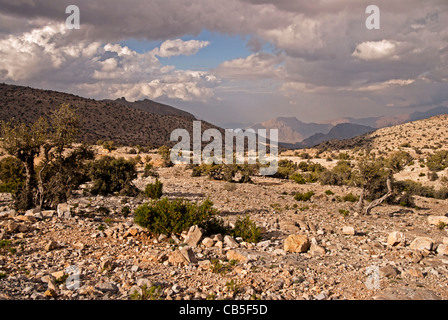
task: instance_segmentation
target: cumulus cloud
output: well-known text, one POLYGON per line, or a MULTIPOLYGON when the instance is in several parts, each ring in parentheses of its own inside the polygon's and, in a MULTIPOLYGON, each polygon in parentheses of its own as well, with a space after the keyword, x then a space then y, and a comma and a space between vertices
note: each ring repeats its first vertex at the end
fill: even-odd
POLYGON ((355 50, 352 54, 353 56, 358 58, 362 60, 373 60, 390 59, 394 59, 396 60, 400 58, 396 54, 397 48, 399 43, 393 41, 385 40, 380 41, 369 41, 361 43, 357 45, 355 50))
POLYGON ((196 54, 199 50, 209 45, 211 43, 208 41, 202 41, 194 40, 184 41, 180 39, 173 40, 167 40, 162 43, 160 47, 155 49, 153 53, 160 57, 170 57, 174 56, 183 55, 188 56, 196 54))
MULTIPOLYGON (((343 109, 352 114, 358 109, 368 108, 380 112, 384 106, 427 106, 448 100, 447 83, 448 39, 448 2, 444 0, 404 0, 398 1, 378 0, 374 3, 381 9, 381 30, 369 30, 365 29, 366 5, 357 0, 327 0, 305 1, 275 0, 161 0, 141 1, 99 0, 94 2, 86 0, 46 0, 18 1, 0 0, 0 80, 33 85, 45 84, 59 88, 76 88, 81 93, 95 97, 119 96, 179 99, 187 102, 202 101, 214 96, 215 100, 226 101, 224 95, 216 96, 217 88, 228 87, 218 92, 233 93, 232 108, 239 111, 242 105, 257 98, 244 96, 245 88, 241 84, 256 87, 259 79, 271 79, 279 82, 276 98, 299 108, 309 106, 311 112, 324 109, 320 104, 329 104, 326 108, 343 109), (192 55, 210 45, 209 41, 181 40, 183 36, 193 37, 204 30, 232 36, 239 35, 246 39, 250 54, 221 62, 215 70, 190 71, 177 69, 172 66, 162 65, 161 58, 192 55), (59 28, 66 20, 65 7, 74 3, 81 9, 81 29, 72 32, 59 28), (160 46, 150 51, 141 53, 116 43, 129 38, 159 42, 160 46)), ((263 105, 265 97, 261 96, 254 104, 263 105)))
POLYGON ((64 24, 51 24, 17 35, 12 35, 0 40, 0 74, 3 80, 19 83, 38 83, 44 74, 50 75, 45 79, 46 83, 70 83, 70 88, 76 88, 83 94, 104 98, 125 97, 129 99, 151 98, 155 99, 162 97, 184 101, 204 101, 213 95, 212 87, 218 83, 218 79, 208 72, 198 72, 177 70, 172 66, 163 66, 156 56, 165 57, 183 54, 188 55, 194 54, 210 43, 203 41, 183 41, 179 39, 164 41, 159 48, 143 53, 139 53, 125 46, 115 43, 108 43, 103 45, 99 42, 71 42, 61 41, 68 32, 64 24))
POLYGON ((241 58, 223 62, 215 71, 223 78, 236 79, 247 79, 251 80, 272 78, 277 78, 282 69, 280 65, 283 61, 283 55, 274 55, 262 52, 262 53, 251 54, 251 55, 245 58, 241 58))

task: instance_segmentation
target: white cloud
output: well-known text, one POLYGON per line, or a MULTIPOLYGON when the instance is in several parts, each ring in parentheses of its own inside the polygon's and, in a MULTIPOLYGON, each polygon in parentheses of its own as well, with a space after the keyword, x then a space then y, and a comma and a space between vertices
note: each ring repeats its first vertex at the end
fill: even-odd
POLYGON ((99 42, 76 41, 71 42, 66 39, 68 32, 64 24, 50 24, 18 35, 12 35, 0 40, 0 72, 1 80, 12 81, 18 83, 40 83, 42 75, 49 75, 45 82, 58 86, 62 83, 70 83, 70 89, 77 88, 79 94, 101 98, 125 97, 131 99, 149 98, 154 99, 161 97, 186 101, 204 101, 213 96, 213 88, 219 81, 215 76, 208 72, 198 72, 186 70, 176 70, 174 66, 163 66, 156 56, 167 57, 177 55, 193 55, 210 43, 196 40, 184 41, 180 39, 164 41, 159 48, 143 53, 139 53, 127 47, 114 43, 108 43, 103 45, 99 42))
POLYGON ((188 56, 196 54, 199 50, 209 45, 211 43, 207 41, 192 40, 186 41, 179 39, 173 40, 166 40, 161 44, 160 48, 156 48, 153 53, 158 56, 163 58, 175 56, 182 55, 188 56))
POLYGON ((249 79, 253 80, 256 79, 277 78, 282 69, 279 65, 283 62, 283 55, 274 55, 262 52, 260 53, 252 54, 245 58, 240 58, 223 62, 217 67, 216 72, 218 74, 222 77, 233 79, 249 79))
POLYGON ((396 55, 397 47, 399 44, 398 42, 386 40, 380 41, 371 41, 363 42, 357 45, 355 50, 351 55, 362 60, 373 60, 392 59, 396 59, 400 58, 396 55))

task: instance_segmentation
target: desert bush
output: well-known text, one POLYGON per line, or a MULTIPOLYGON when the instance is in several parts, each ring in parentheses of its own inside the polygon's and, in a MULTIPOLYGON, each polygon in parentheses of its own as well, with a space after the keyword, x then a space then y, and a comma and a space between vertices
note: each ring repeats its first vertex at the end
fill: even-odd
POLYGON ((351 193, 350 193, 346 195, 342 198, 343 201, 348 202, 357 202, 359 200, 359 196, 356 196, 351 193))
POLYGON ((330 190, 326 190, 325 193, 326 195, 331 196, 329 195, 334 195, 334 192, 330 190))
POLYGON ((448 151, 446 150, 440 150, 431 155, 427 158, 427 162, 426 164, 429 170, 434 171, 436 172, 441 171, 448 167, 448 151))
POLYGON ((297 170, 297 166, 293 161, 284 159, 278 162, 278 168, 277 172, 273 175, 274 178, 287 179, 297 170))
POLYGON ((25 180, 25 176, 24 167, 21 161, 14 157, 10 156, 0 160, 0 182, 1 180, 0 188, 0 192, 4 192, 9 193, 16 194, 20 188, 24 186, 25 180))
POLYGON ((298 192, 294 195, 294 199, 297 201, 309 201, 314 194, 314 192, 313 191, 309 191, 305 193, 302 193, 298 192))
POLYGON ((158 154, 160 155, 163 162, 162 165, 165 167, 169 167, 173 166, 173 163, 171 161, 170 154, 170 150, 167 146, 163 145, 158 150, 158 154))
POLYGON ((256 223, 252 221, 248 215, 243 218, 240 217, 236 220, 234 229, 230 232, 233 237, 241 237, 245 242, 256 243, 261 240, 261 228, 257 227, 256 223))
POLYGON ((146 196, 152 199, 158 199, 162 197, 163 193, 163 183, 161 183, 156 177, 155 183, 151 183, 146 185, 145 192, 146 196))
POLYGON ((104 143, 103 141, 102 147, 107 150, 108 150, 109 153, 117 149, 117 146, 116 146, 114 141, 105 141, 104 143))
POLYGON ((345 185, 352 185, 356 178, 357 180, 356 172, 354 171, 350 162, 343 160, 339 160, 335 167, 330 170, 323 171, 318 178, 319 182, 323 185, 338 185, 336 186, 345 185))
POLYGON ((294 181, 299 184, 305 184, 306 182, 305 178, 299 173, 296 173, 292 174, 289 178, 289 179, 294 181))
POLYGON ((135 186, 132 185, 132 181, 137 177, 137 173, 134 162, 126 160, 123 158, 115 158, 108 156, 106 156, 91 163, 89 175, 94 184, 90 192, 95 195, 105 195, 117 192, 126 191, 121 194, 132 196, 132 194, 135 190, 135 186))
POLYGON ((145 166, 144 170, 143 177, 147 177, 151 176, 157 178, 159 177, 159 175, 151 163, 146 163, 145 166))
POLYGON ((183 231, 187 230, 194 225, 205 226, 209 223, 215 225, 218 220, 212 221, 217 216, 218 212, 213 206, 213 203, 207 199, 201 204, 195 204, 183 199, 170 200, 166 197, 159 200, 154 200, 150 203, 146 203, 138 207, 135 211, 135 215, 134 219, 135 223, 147 229, 154 234, 163 234, 168 235, 172 233, 179 234, 183 231))

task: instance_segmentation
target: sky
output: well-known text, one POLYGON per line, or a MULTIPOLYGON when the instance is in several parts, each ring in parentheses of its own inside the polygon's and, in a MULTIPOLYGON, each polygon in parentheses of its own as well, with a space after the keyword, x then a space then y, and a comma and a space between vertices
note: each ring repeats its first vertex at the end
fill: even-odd
POLYGON ((307 122, 318 122, 344 117, 358 118, 414 112, 448 104, 448 0, 374 0, 370 3, 363 0, 115 0, 0 0, 0 82, 60 91, 97 99, 113 99, 124 97, 130 101, 150 99, 177 107, 215 124, 261 122, 277 117, 294 117, 307 122), (68 5, 77 5, 80 13, 79 29, 67 29, 66 20, 72 13, 65 13, 68 5), (365 26, 370 14, 365 9, 371 4, 378 6, 380 28, 371 30, 365 26))

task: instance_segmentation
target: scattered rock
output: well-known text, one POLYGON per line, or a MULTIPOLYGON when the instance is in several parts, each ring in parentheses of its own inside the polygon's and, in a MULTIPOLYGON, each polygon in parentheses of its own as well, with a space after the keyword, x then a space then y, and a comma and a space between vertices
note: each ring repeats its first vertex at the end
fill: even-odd
POLYGON ((439 255, 443 255, 448 256, 448 244, 442 243, 444 244, 440 244, 437 248, 437 250, 436 250, 439 255))
POLYGON ((119 289, 118 286, 111 282, 101 282, 95 286, 95 289, 102 292, 107 293, 107 292, 114 293, 118 292, 119 289))
POLYGON ((345 235, 355 235, 355 231, 354 227, 350 226, 344 226, 342 229, 342 233, 345 235))
POLYGON ((292 235, 288 236, 284 243, 284 250, 287 252, 298 253, 307 252, 310 247, 310 242, 307 235, 299 234, 294 234, 296 235, 292 235))
POLYGON ((45 246, 45 250, 48 251, 50 251, 58 248, 58 243, 52 240, 50 240, 45 246))
POLYGON ((228 235, 227 234, 224 238, 224 243, 230 248, 237 248, 239 245, 237 241, 232 237, 228 235))
POLYGON ((448 225, 448 217, 446 216, 428 216, 428 223, 432 225, 439 225, 439 223, 446 223, 444 224, 448 225))
POLYGON ((197 264, 198 262, 196 257, 192 249, 193 248, 191 248, 187 246, 184 246, 179 249, 179 250, 189 264, 190 263, 197 264))
POLYGON ((203 230, 196 225, 194 226, 192 226, 189 230, 186 238, 184 242, 185 243, 189 246, 192 247, 196 247, 197 245, 200 241, 203 235, 203 230))
POLYGON ((57 207, 57 214, 59 218, 70 218, 71 216, 71 208, 73 207, 66 203, 59 203, 57 207))
POLYGON ((399 273, 399 271, 394 267, 390 265, 388 265, 379 268, 381 278, 382 277, 394 277, 398 275, 399 273))
POLYGON ((410 245, 410 249, 415 250, 419 250, 421 251, 426 250, 431 251, 433 247, 434 243, 433 239, 426 237, 418 237, 414 239, 410 245))
POLYGON ((206 247, 209 248, 214 246, 215 242, 214 240, 208 237, 207 237, 202 240, 202 244, 206 247))
POLYGON ((406 245, 405 244, 405 236, 402 232, 396 231, 390 233, 387 240, 387 244, 390 246, 406 245))

